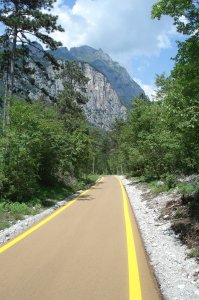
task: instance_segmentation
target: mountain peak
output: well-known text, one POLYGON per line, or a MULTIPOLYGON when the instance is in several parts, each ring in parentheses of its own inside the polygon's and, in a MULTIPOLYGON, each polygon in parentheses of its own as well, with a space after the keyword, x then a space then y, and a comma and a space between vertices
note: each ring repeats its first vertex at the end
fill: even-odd
POLYGON ((85 45, 78 47, 72 47, 70 50, 71 55, 73 55, 77 58, 85 57, 94 55, 97 50, 89 46, 85 45))
POLYGON ((101 48, 97 50, 87 45, 84 45, 79 47, 72 47, 68 52, 68 48, 62 47, 54 51, 53 50, 53 55, 57 58, 65 60, 76 60, 84 63, 88 63, 98 71, 105 75, 108 80, 116 92, 122 104, 128 108, 131 107, 131 103, 133 98, 145 93, 142 89, 130 76, 124 67, 120 66, 118 62, 113 61, 109 55, 104 52, 101 48))
POLYGON ((28 47, 33 55, 37 56, 38 57, 43 57, 44 53, 44 50, 41 44, 35 41, 33 41, 33 43, 32 41, 28 47))

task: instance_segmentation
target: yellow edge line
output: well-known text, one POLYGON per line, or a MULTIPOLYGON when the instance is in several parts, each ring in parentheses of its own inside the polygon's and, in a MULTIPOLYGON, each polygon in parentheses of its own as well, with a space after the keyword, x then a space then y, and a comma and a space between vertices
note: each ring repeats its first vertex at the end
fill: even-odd
POLYGON ((102 179, 101 179, 97 181, 97 183, 92 186, 88 189, 79 194, 79 195, 62 207, 58 209, 47 217, 35 225, 9 242, 1 247, 0 248, 0 254, 4 252, 19 242, 27 236, 29 235, 51 220, 52 219, 70 206, 75 202, 76 202, 78 198, 85 194, 93 188, 95 187, 98 182, 102 181, 102 179))
POLYGON ((118 178, 121 188, 123 197, 124 209, 124 213, 126 232, 127 243, 128 261, 129 281, 129 300, 142 300, 141 284, 140 282, 138 265, 135 246, 135 243, 133 235, 131 222, 129 212, 128 205, 128 201, 125 189, 120 179, 118 178))

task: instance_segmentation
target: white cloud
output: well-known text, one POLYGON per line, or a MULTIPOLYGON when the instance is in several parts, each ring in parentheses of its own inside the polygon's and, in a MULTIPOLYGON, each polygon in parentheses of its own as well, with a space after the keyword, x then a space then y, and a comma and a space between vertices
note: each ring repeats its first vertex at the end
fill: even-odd
MULTIPOLYGON (((97 49, 101 48, 115 60, 125 67, 131 75, 135 72, 132 67, 132 61, 136 58, 140 59, 144 57, 149 59, 154 56, 159 57, 163 50, 171 47, 171 39, 177 35, 176 30, 172 23, 172 19, 168 17, 163 17, 160 21, 151 19, 151 9, 156 0, 127 0, 123 1, 111 0, 76 0, 75 5, 71 8, 66 4, 67 0, 58 0, 55 4, 53 13, 59 16, 58 22, 64 27, 65 31, 64 33, 57 32, 53 34, 53 37, 62 42, 64 46, 69 48, 84 45, 88 45, 97 49)), ((144 83, 144 78, 136 80, 142 87, 150 98, 154 95, 154 85, 144 83)), ((150 72, 154 78, 156 71, 151 69, 150 72)), ((140 66, 143 66, 143 62, 140 62, 140 66)))
POLYGON ((171 48, 171 43, 169 38, 167 34, 163 32, 164 33, 162 33, 157 36, 158 44, 157 43, 158 47, 158 48, 162 49, 171 48))
POLYGON ((186 17, 182 15, 179 19, 180 21, 186 25, 187 23, 188 25, 188 21, 186 17))
POLYGON ((146 84, 142 82, 143 81, 138 78, 133 78, 134 80, 135 81, 141 86, 147 96, 148 96, 152 101, 155 96, 156 94, 156 86, 153 84, 146 84))
POLYGON ((54 36, 56 39, 61 40, 64 45, 68 47, 79 46, 85 44, 87 44, 96 48, 101 48, 112 56, 120 55, 124 54, 129 55, 130 52, 132 57, 132 55, 142 54, 150 56, 160 53, 161 49, 170 47, 170 43, 169 36, 172 31, 172 21, 167 17, 160 21, 152 20, 150 15, 152 5, 156 0, 126 0, 122 2, 113 0, 76 0, 75 5, 71 8, 68 7, 63 0, 58 0, 55 6, 53 13, 59 16, 59 22, 65 29, 65 33, 55 33, 54 36))

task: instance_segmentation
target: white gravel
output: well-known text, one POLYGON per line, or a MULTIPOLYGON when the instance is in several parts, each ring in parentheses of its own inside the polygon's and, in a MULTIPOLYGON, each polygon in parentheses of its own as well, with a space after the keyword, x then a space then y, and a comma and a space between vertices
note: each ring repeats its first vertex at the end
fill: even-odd
MULTIPOLYGON (((187 259, 187 248, 182 245, 170 228, 170 222, 167 220, 158 220, 161 208, 165 205, 167 201, 172 200, 170 194, 163 193, 157 197, 150 199, 150 202, 145 199, 146 190, 136 183, 121 177, 136 216, 137 220, 144 242, 147 251, 156 276, 165 300, 199 300, 199 276, 195 276, 193 275, 199 273, 199 266, 194 259, 187 259)), ((30 227, 38 222, 59 207, 64 205, 72 198, 78 195, 82 191, 78 191, 77 193, 67 198, 63 201, 58 202, 55 206, 40 213, 34 216, 28 216, 23 220, 19 221, 14 225, 9 228, 0 231, 0 245, 4 244, 8 241, 26 230, 30 227)), ((84 188, 87 189, 90 185, 84 188)))
POLYGON ((125 187, 135 214, 144 242, 146 250, 148 253, 151 265, 152 265, 163 296, 165 300, 199 300, 199 275, 198 277, 199 266, 194 259, 187 258, 187 248, 179 241, 174 233, 170 228, 171 223, 167 220, 160 220, 158 219, 161 209, 165 205, 167 201, 172 200, 172 196, 167 193, 163 193, 147 201, 145 197, 147 191, 141 185, 121 177, 123 183, 125 187))

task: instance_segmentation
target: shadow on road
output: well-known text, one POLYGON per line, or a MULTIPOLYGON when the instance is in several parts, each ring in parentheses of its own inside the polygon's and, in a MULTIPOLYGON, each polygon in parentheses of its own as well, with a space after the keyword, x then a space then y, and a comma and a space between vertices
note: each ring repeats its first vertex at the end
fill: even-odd
POLYGON ((95 199, 93 196, 87 195, 83 195, 81 196, 76 200, 81 201, 91 201, 95 199))

